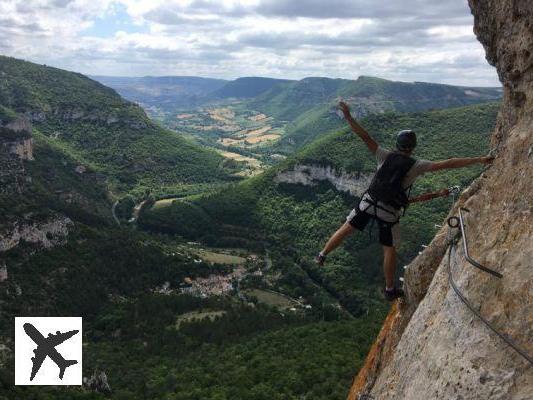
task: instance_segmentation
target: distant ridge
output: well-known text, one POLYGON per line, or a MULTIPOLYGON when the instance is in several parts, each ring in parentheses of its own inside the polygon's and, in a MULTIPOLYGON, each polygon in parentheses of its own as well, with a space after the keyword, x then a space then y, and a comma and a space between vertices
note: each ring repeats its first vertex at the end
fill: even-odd
POLYGON ((155 107, 164 111, 174 112, 179 109, 188 109, 226 99, 247 100, 249 108, 258 110, 281 120, 292 121, 316 107, 331 104, 338 97, 360 99, 362 104, 355 106, 355 112, 362 115, 371 112, 387 110, 407 112, 437 108, 454 107, 488 101, 492 101, 501 98, 501 88, 469 87, 435 83, 394 81, 362 75, 355 80, 341 78, 307 77, 300 80, 278 79, 266 77, 243 77, 232 80, 227 80, 187 76, 173 76, 119 77, 93 76, 94 79, 114 89, 124 97, 145 107, 155 107))
POLYGON ((225 98, 250 98, 255 97, 280 84, 294 82, 294 81, 283 79, 279 79, 260 77, 242 77, 228 83, 213 93, 216 97, 225 98))
POLYGON ((254 99, 250 106, 277 118, 290 121, 317 106, 324 105, 331 103, 340 97, 352 102, 355 107, 354 111, 395 111, 408 112, 438 108, 454 107, 500 99, 502 93, 501 88, 488 88, 462 87, 433 83, 414 83, 394 81, 374 77, 360 76, 357 80, 335 79, 320 77, 310 77, 281 86, 275 87, 254 99))
POLYGON ((317 137, 344 124, 343 120, 337 113, 337 101, 342 97, 351 107, 353 115, 359 118, 372 114, 381 114, 387 112, 414 112, 457 107, 500 100, 502 93, 502 88, 461 87, 441 84, 418 82, 414 83, 391 81, 380 78, 362 76, 355 80, 320 78, 309 78, 275 87, 250 101, 249 107, 281 120, 289 121, 285 134, 276 145, 276 150, 288 154, 313 140, 317 137))
POLYGON ((179 108, 195 107, 204 103, 229 98, 246 99, 253 98, 271 89, 277 85, 294 82, 290 80, 260 77, 242 77, 231 81, 220 79, 207 78, 190 76, 166 76, 124 77, 102 76, 92 76, 93 79, 114 89, 125 98, 145 106, 153 106, 168 110, 179 108))
POLYGON ((165 76, 157 77, 153 76, 137 77, 92 76, 93 79, 116 90, 122 96, 129 100, 140 104, 144 106, 154 106, 166 108, 196 106, 204 102, 215 91, 221 88, 229 82, 227 80, 187 76, 165 76))

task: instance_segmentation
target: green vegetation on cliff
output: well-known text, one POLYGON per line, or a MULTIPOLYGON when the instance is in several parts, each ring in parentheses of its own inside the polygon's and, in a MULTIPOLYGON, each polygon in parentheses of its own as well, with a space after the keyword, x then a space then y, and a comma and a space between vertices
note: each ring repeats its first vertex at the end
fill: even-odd
POLYGON ((178 134, 164 129, 150 120, 139 106, 124 100, 113 90, 80 74, 65 71, 5 57, 0 57, 0 104, 30 119, 35 127, 83 165, 105 175, 114 188, 124 191, 150 189, 186 183, 213 182, 228 179, 229 175, 222 166, 223 158, 215 152, 201 148, 178 134))

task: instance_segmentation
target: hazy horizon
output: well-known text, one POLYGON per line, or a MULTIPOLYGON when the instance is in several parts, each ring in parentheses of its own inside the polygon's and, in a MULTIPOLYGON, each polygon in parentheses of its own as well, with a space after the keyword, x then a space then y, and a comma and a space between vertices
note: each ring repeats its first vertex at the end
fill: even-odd
MULTIPOLYGON (((502 86, 500 82, 496 85, 487 86, 469 85, 457 85, 439 82, 419 81, 395 80, 385 78, 377 76, 363 75, 352 78, 321 76, 305 76, 299 79, 294 79, 281 77, 281 78, 269 76, 263 76, 245 75, 232 78, 220 78, 209 76, 187 75, 134 75, 130 76, 122 75, 109 75, 87 74, 85 75, 89 77, 100 78, 128 78, 132 79, 151 78, 196 78, 220 80, 230 82, 238 79, 249 78, 257 78, 272 79, 294 81, 299 81, 305 79, 315 78, 352 80, 356 80, 362 77, 381 79, 394 82, 415 83, 423 83, 456 86, 460 87, 462 86, 466 87, 495 88, 502 86)), ((78 71, 70 71, 74 73, 78 71)))

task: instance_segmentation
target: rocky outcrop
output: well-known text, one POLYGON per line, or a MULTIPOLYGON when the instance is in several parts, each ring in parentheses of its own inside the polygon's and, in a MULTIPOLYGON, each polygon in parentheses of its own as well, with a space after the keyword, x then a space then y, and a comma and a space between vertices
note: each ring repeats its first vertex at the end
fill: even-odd
POLYGON ((27 178, 25 172, 24 165, 18 156, 6 151, 0 144, 0 194, 8 194, 8 195, 22 192, 27 178))
POLYGON ((299 184, 307 186, 315 186, 321 181, 326 181, 332 184, 337 190, 349 193, 354 196, 361 196, 368 186, 372 178, 372 174, 348 173, 344 171, 338 171, 331 166, 303 165, 295 165, 293 169, 280 172, 273 180, 277 183, 282 183, 299 184))
MULTIPOLYGON (((102 123, 108 125, 119 123, 122 123, 133 129, 146 129, 150 121, 138 117, 138 115, 131 117, 118 116, 117 113, 103 110, 90 111, 81 109, 56 109, 54 110, 45 111, 39 110, 29 110, 24 113, 25 117, 31 121, 37 123, 41 123, 49 119, 73 122, 81 121, 80 122, 102 123)), ((138 108, 134 105, 129 106, 133 108, 138 108)))
POLYGON ((28 161, 34 160, 33 153, 33 139, 29 138, 17 141, 9 142, 5 144, 6 149, 8 153, 16 155, 20 160, 30 160, 28 161))
POLYGON ((29 243, 40 246, 44 248, 49 248, 64 243, 73 224, 73 222, 67 217, 57 215, 41 221, 17 221, 7 228, 0 231, 0 253, 11 249, 23 242, 29 243))
MULTIPOLYGON (((17 219, 10 223, 3 221, 3 225, 0 228, 0 283, 8 281, 8 265, 2 261, 4 252, 11 250, 22 244, 28 244, 32 246, 31 251, 50 248, 56 246, 65 244, 68 238, 69 230, 73 228, 73 222, 67 217, 59 215, 52 215, 45 219, 33 220, 30 218, 25 218, 17 219)), ((17 296, 21 294, 21 289, 15 283, 14 292, 17 296)), ((0 353, 0 366, 2 357, 0 353)), ((26 253, 28 248, 24 248, 26 253)))
POLYGON ((32 128, 30 122, 25 118, 18 117, 8 121, 0 120, 0 193, 6 194, 21 193, 28 178, 25 173, 24 161, 33 160, 33 141, 31 137, 31 132, 32 128))
POLYGON ((7 266, 4 264, 0 264, 0 283, 6 281, 8 278, 8 273, 7 266))
POLYGON ((26 118, 21 117, 17 117, 9 121, 0 121, 0 127, 1 137, 9 137, 10 135, 15 139, 22 137, 27 137, 31 136, 32 127, 30 121, 26 118))
POLYGON ((463 193, 450 215, 456 215, 460 206, 466 206, 471 211, 465 214, 471 255, 480 262, 501 273, 502 279, 495 278, 473 267, 466 261, 461 246, 450 254, 448 237, 457 233, 447 226, 439 232, 428 248, 409 265, 405 273, 406 302, 397 304, 393 307, 364 365, 350 390, 349 399, 459 399, 524 400, 533 398, 533 367, 491 331, 465 307, 448 283, 448 266, 459 288, 474 306, 496 329, 512 339, 529 354, 533 356, 533 269, 530 264, 533 254, 533 227, 531 223, 533 211, 533 93, 533 2, 526 0, 469 0, 475 19, 475 33, 486 49, 487 61, 496 66, 504 88, 503 104, 492 140, 497 156, 493 165, 463 193))
POLYGON ((83 378, 83 385, 88 389, 100 393, 107 394, 111 394, 111 388, 108 382, 107 376, 104 371, 95 370, 90 378, 83 378))
POLYGON ((1 148, 0 151, 9 154, 13 154, 17 156, 22 160, 33 160, 33 142, 31 137, 32 127, 28 119, 19 117, 11 121, 7 122, 0 121, 0 144, 1 148))

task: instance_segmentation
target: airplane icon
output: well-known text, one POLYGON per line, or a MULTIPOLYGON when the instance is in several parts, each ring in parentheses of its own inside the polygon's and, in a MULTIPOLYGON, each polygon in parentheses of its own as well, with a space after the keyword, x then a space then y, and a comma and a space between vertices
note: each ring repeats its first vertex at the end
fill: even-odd
POLYGON ((63 379, 64 372, 67 367, 79 363, 75 360, 65 360, 61 354, 54 348, 79 332, 78 329, 63 333, 57 331, 55 335, 50 333, 46 339, 31 323, 25 323, 23 326, 25 333, 37 344, 37 348, 34 351, 35 356, 31 358, 33 365, 31 373, 30 381, 32 381, 39 370, 47 355, 60 369, 59 378, 63 379))

